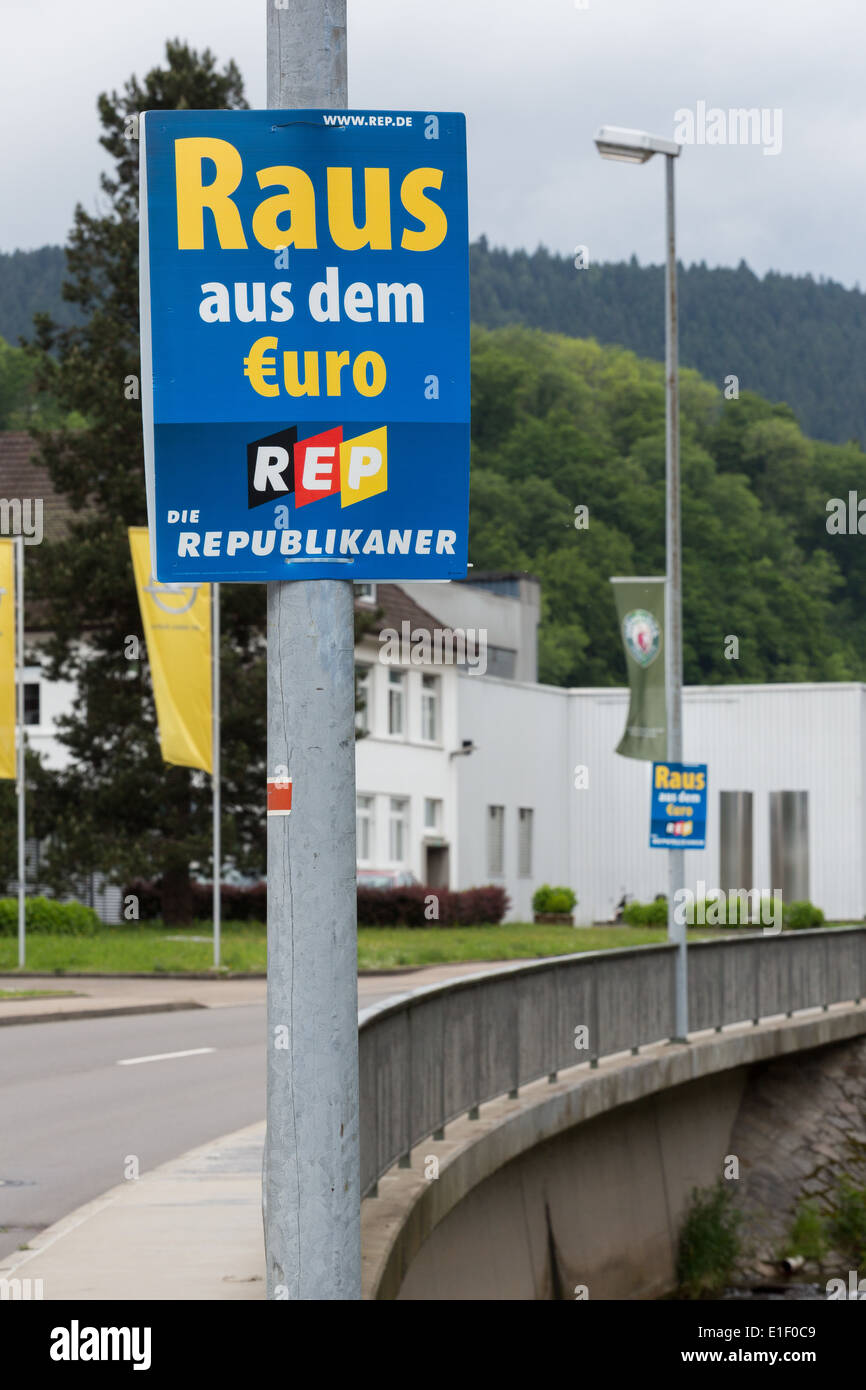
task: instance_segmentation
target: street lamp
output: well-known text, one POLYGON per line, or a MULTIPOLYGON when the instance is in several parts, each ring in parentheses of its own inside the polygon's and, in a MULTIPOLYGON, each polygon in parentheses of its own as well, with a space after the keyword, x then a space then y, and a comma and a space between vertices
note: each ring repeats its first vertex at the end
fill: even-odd
MULTIPOLYGON (((603 126, 594 139, 602 158, 641 165, 657 154, 665 155, 666 169, 666 571, 665 600, 665 645, 667 757, 672 762, 682 762, 682 636, 681 613, 681 554, 678 387, 678 341, 674 195, 674 162, 683 148, 678 143, 637 130, 603 126)), ((675 1038, 686 1041, 688 1030, 687 947, 685 922, 675 922, 675 904, 684 879, 682 850, 669 850, 668 938, 677 944, 675 1038)))

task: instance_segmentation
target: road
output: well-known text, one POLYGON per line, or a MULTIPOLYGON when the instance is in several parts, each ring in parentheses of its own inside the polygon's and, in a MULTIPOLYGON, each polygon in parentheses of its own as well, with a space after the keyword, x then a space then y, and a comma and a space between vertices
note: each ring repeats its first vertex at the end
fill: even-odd
MULTIPOLYGON (((265 1118, 264 1001, 216 1008, 0 1027, 0 1256, 26 1243, 33 1234, 122 1181, 133 1157, 141 1173, 198 1145, 265 1118), (193 1055, 165 1057, 161 1054, 186 1052, 193 1055)), ((394 982, 379 977, 360 981, 361 1007, 394 993, 394 982)))

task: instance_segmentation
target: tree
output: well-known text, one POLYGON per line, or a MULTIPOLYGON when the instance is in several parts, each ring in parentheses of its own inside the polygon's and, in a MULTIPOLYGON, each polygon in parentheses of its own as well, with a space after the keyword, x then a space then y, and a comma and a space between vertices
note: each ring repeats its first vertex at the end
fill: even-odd
MULTIPOLYGON (((624 684, 625 671, 609 577, 618 574, 664 574, 665 381, 661 365, 618 349, 511 325, 491 332, 476 328, 473 338, 473 442, 470 551, 476 569, 522 569, 535 574, 543 584, 538 671, 541 681, 580 686, 624 684), (577 508, 585 507, 584 526, 575 525, 577 508)), ((826 498, 847 498, 865 474, 863 453, 853 445, 816 445, 804 438, 787 407, 771 405, 750 393, 731 401, 691 370, 681 375, 681 436, 684 598, 684 670, 686 683, 860 679, 866 669, 865 568, 859 536, 827 536, 826 498), (728 636, 738 636, 739 656, 731 660, 728 636)))
MULTIPOLYGON (((102 145, 114 160, 114 171, 101 179, 107 210, 96 216, 77 206, 68 246, 64 298, 77 308, 80 321, 64 327, 38 315, 32 352, 39 386, 64 408, 86 418, 86 427, 33 431, 41 461, 47 466, 55 489, 70 500, 75 514, 65 534, 47 538, 31 567, 30 595, 41 601, 51 637, 47 653, 50 677, 78 684, 76 709, 61 721, 60 736, 72 759, 60 774, 38 773, 38 794, 53 830, 46 869, 56 887, 70 885, 85 872, 106 870, 116 879, 162 876, 165 920, 180 923, 192 919, 190 866, 206 867, 210 850, 210 790, 203 774, 163 764, 157 740, 152 692, 146 662, 126 659, 127 636, 141 633, 126 527, 146 523, 140 406, 129 380, 139 380, 137 115, 142 110, 245 108, 241 77, 233 61, 218 71, 214 56, 176 41, 166 44, 165 64, 98 100, 102 145)), ((225 852, 245 868, 262 868, 265 764, 264 589, 259 585, 232 585, 222 592, 223 802, 225 852)))

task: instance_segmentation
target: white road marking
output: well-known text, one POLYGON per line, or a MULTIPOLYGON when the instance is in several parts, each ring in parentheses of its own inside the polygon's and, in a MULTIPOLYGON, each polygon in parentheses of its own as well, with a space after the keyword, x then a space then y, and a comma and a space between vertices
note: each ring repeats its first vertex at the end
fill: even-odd
POLYGON ((211 1053, 217 1051, 212 1046, 200 1048, 150 1055, 118 1060, 116 1065, 133 1065, 211 1053))

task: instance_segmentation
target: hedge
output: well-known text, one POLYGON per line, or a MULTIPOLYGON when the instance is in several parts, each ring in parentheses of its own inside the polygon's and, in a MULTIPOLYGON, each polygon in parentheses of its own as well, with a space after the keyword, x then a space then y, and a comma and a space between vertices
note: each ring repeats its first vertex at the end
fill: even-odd
MULTIPOLYGON (((75 901, 65 902, 38 896, 25 899, 25 925, 28 933, 42 933, 56 935, 87 936, 93 935, 103 927, 95 910, 75 901)), ((18 902, 16 898, 1 898, 0 903, 0 936, 16 936, 18 928, 18 902)))
MULTIPOLYGON (((365 926, 432 926, 497 924, 502 920, 510 903, 504 888, 492 885, 460 891, 445 890, 422 885, 386 889, 359 886, 357 891, 358 923, 365 926)), ((267 884, 261 883, 247 889, 223 885, 221 892, 222 916, 227 921, 267 921, 267 884)), ((124 896, 135 895, 139 903, 139 920, 146 921, 161 917, 161 883, 140 881, 130 883, 124 890, 124 896)), ((192 886, 195 919, 208 919, 212 913, 212 885, 194 882, 192 886)))
MULTIPOLYGON (((265 883, 243 888, 222 883, 220 894, 222 919, 228 922, 249 921, 266 922, 267 904, 265 883)), ((124 898, 130 895, 137 897, 139 920, 146 921, 162 917, 162 892, 160 879, 154 882, 134 880, 123 889, 124 898)), ((194 919, 211 919, 213 910, 213 889, 211 884, 194 881, 191 886, 194 919)))
POLYGON ((500 923, 509 905, 509 899, 504 889, 494 885, 459 891, 447 890, 421 885, 391 889, 358 887, 358 926, 401 926, 416 927, 494 925, 500 923))

